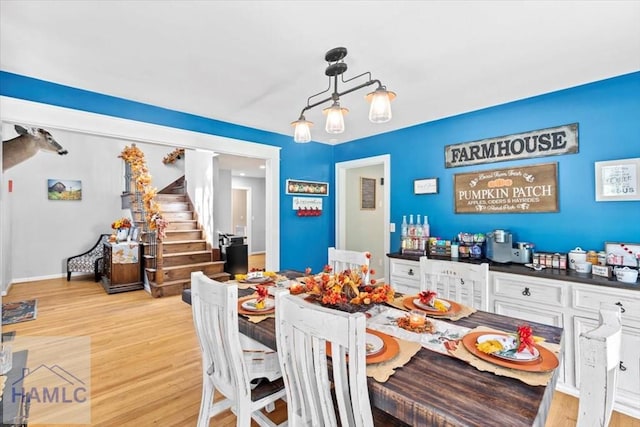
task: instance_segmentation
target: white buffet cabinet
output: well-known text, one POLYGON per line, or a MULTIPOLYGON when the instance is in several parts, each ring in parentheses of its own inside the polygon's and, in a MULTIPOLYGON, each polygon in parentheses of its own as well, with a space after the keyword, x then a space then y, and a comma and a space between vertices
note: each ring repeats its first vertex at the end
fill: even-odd
MULTIPOLYGON (((491 271, 487 293, 489 310, 495 313, 523 319, 527 321, 542 323, 564 328, 564 356, 557 388, 566 393, 579 396, 579 333, 596 328, 598 322, 598 313, 601 301, 621 306, 623 331, 620 368, 614 409, 630 416, 640 418, 640 291, 561 280, 519 274, 491 271)), ((418 261, 390 257, 390 282, 398 292, 409 293, 417 293, 420 288, 420 269, 418 261)))

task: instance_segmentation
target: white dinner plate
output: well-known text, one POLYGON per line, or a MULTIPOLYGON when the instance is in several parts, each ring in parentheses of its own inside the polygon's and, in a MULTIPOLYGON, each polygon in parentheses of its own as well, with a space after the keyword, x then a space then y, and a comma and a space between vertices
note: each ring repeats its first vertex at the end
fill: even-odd
POLYGON ((258 312, 270 310, 274 308, 275 306, 275 302, 272 298, 268 298, 265 300, 266 304, 265 303, 265 308, 261 309, 256 308, 256 304, 257 298, 253 298, 255 299, 250 299, 242 302, 241 307, 246 310, 258 312))
MULTIPOLYGON (((419 298, 417 298, 413 300, 414 305, 419 308, 428 311, 440 312, 437 308, 422 303, 419 298)), ((441 302, 446 308, 448 311, 451 307, 451 304, 445 300, 439 299, 436 298, 436 300, 441 302)))
POLYGON ((376 335, 370 333, 366 333, 366 356, 370 356, 375 355, 381 352, 384 347, 384 343, 382 339, 376 335))
POLYGON ((514 362, 529 362, 537 360, 540 356, 538 349, 534 347, 533 354, 526 349, 521 352, 516 352, 516 338, 510 335, 506 335, 486 334, 487 335, 482 335, 477 338, 477 343, 480 343, 491 340, 496 340, 500 342, 505 349, 497 352, 491 353, 493 356, 514 362))

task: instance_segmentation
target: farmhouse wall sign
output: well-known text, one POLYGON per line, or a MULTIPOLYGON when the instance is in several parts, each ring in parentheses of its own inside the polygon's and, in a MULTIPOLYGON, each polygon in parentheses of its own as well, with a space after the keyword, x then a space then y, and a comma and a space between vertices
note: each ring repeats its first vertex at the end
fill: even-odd
POLYGON ((454 174, 454 181, 455 213, 515 213, 558 212, 557 162, 532 166, 507 168, 459 174, 454 174))
POLYGON ((578 123, 566 125, 487 139, 445 146, 445 167, 449 168, 519 159, 566 154, 578 154, 578 123))

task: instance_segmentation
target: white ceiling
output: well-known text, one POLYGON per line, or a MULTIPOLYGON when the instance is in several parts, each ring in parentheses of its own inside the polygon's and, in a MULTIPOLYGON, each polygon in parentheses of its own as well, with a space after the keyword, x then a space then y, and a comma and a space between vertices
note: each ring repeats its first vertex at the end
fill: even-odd
MULTIPOLYGON (((329 87, 324 52, 339 45, 348 48, 346 79, 368 71, 399 96, 393 103, 393 120, 382 125, 367 122, 366 88, 344 96, 340 104, 350 109, 344 134, 328 136, 325 132, 321 106, 306 112, 307 119, 315 122, 313 141, 336 144, 458 114, 640 70, 640 1, 141 1, 26 1, 0 0, 0 66, 2 70, 272 132, 291 135, 290 122, 296 120, 308 97, 329 87)), ((353 86, 340 84, 339 91, 353 86)))

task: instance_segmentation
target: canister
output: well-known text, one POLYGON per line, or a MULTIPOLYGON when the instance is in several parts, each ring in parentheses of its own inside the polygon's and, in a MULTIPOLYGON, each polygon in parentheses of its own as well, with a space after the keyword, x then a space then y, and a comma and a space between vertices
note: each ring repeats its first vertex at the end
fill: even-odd
POLYGON ((589 250, 591 251, 588 251, 586 261, 592 264, 593 265, 597 265, 598 261, 598 257, 597 253, 593 250, 589 250))
POLYGON ((587 258, 587 252, 583 250, 579 247, 576 247, 576 248, 570 251, 569 252, 569 268, 573 270, 575 270, 575 264, 578 263, 582 263, 586 262, 587 258))
POLYGON ((606 252, 602 251, 599 251, 597 255, 597 261, 599 265, 606 265, 607 263, 607 257, 606 252))
POLYGON ((566 270, 567 268, 567 259, 566 254, 560 254, 560 261, 559 268, 562 269, 566 270))

